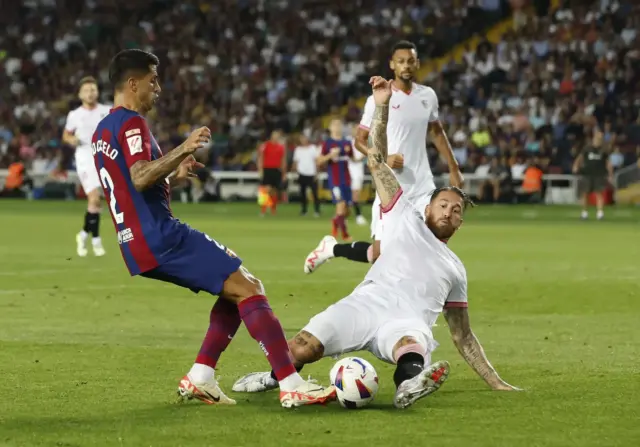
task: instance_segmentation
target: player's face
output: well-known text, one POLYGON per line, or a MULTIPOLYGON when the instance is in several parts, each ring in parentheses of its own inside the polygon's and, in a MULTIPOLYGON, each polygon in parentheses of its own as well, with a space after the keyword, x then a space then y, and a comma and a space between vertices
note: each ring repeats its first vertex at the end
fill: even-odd
POLYGON ((390 67, 393 71, 396 79, 400 79, 404 81, 412 81, 414 78, 416 73, 419 68, 419 60, 416 51, 411 49, 401 49, 396 51, 395 51, 390 62, 390 67))
POLYGON ((343 132, 343 125, 341 120, 340 120, 335 119, 331 121, 329 129, 332 135, 337 136, 341 136, 343 132))
POLYGON ((98 89, 96 84, 92 83, 86 83, 81 86, 79 93, 79 98, 84 105, 94 106, 97 102, 98 96, 98 89))
POLYGON ((158 78, 157 67, 152 65, 148 74, 142 78, 137 80, 136 85, 136 95, 139 102, 144 109, 151 110, 158 98, 161 91, 158 78))
POLYGON ((463 222, 463 211, 464 203, 462 198, 456 193, 452 191, 441 191, 438 195, 426 208, 426 223, 430 230, 440 239, 449 239, 456 232, 463 222))

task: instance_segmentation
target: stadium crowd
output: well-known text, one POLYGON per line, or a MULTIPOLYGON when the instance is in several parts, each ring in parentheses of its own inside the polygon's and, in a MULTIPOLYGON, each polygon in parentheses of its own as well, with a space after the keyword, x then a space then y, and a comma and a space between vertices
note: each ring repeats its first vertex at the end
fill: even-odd
POLYGON ((158 0, 152 2, 124 0, 101 2, 68 0, 64 2, 38 1, 26 2, 0 37, 0 117, 0 142, 5 167, 9 159, 8 152, 26 161, 37 157, 38 148, 59 148, 62 129, 67 112, 74 105, 78 79, 88 75, 97 76, 103 88, 102 101, 110 102, 107 68, 109 61, 119 48, 138 47, 152 51, 160 57, 163 93, 155 116, 150 117, 161 147, 172 147, 182 140, 192 124, 207 124, 214 132, 215 157, 212 163, 234 169, 229 163, 239 151, 256 148, 256 143, 276 127, 287 132, 314 125, 313 119, 350 99, 365 94, 369 73, 383 71, 391 44, 401 38, 413 39, 424 57, 440 57, 452 45, 480 31, 503 16, 500 1, 488 2, 493 10, 473 6, 455 7, 455 1, 360 0, 349 2, 311 0, 299 1, 224 0, 215 2, 158 0))
MULTIPOLYGON (((194 124, 208 124, 214 133, 208 164, 213 169, 254 169, 251 157, 240 157, 277 127, 287 132, 290 148, 296 147, 296 134, 303 131, 313 142, 323 135, 320 116, 347 104, 346 121, 356 123, 361 113, 354 100, 366 94, 371 73, 387 73, 388 49, 400 38, 416 42, 421 58, 442 57, 455 45, 486 29, 509 13, 508 2, 488 0, 476 1, 387 0, 340 2, 325 0, 288 1, 228 0, 214 2, 158 0, 144 1, 33 0, 15 4, 5 12, 6 32, 0 35, 0 169, 16 161, 61 180, 72 163, 71 151, 59 141, 67 112, 76 104, 77 81, 84 75, 95 75, 102 85, 102 102, 111 102, 106 67, 118 48, 138 47, 151 50, 160 56, 163 94, 150 122, 162 148, 177 146, 194 124)), ((485 40, 476 50, 469 49, 461 60, 450 58, 442 70, 418 81, 432 85, 440 97, 441 114, 463 171, 490 175, 505 189, 523 177, 526 167, 534 165, 539 172, 568 173, 589 129, 597 122, 604 132, 612 163, 619 168, 640 158, 639 6, 628 0, 564 1, 556 11, 516 14, 513 29, 496 45, 485 40)), ((432 150, 434 173, 447 169, 432 150)))

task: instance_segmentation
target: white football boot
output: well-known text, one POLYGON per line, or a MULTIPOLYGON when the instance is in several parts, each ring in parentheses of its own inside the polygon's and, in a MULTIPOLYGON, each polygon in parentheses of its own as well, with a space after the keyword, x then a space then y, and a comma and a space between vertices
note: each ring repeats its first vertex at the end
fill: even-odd
POLYGON ((437 391, 446 380, 448 376, 450 367, 447 361, 439 361, 427 367, 418 375, 401 383, 396 392, 394 399, 394 406, 397 408, 406 408, 410 406, 418 400, 437 391))
POLYGON ((77 251, 78 256, 82 257, 86 257, 88 253, 88 251, 86 245, 86 241, 88 237, 83 237, 83 236, 82 232, 80 232, 76 234, 77 251))
POLYGON ((178 395, 184 400, 191 400, 195 398, 211 405, 216 404, 235 405, 236 401, 226 396, 219 387, 217 381, 213 379, 207 382, 197 383, 192 381, 188 374, 181 379, 178 389, 178 395))
POLYGON ((92 245, 93 253, 96 257, 100 257, 105 255, 105 251, 103 247, 101 239, 97 238, 99 239, 93 239, 92 241, 92 245))
POLYGON ((236 392, 253 393, 269 391, 279 387, 278 381, 272 378, 270 372, 254 372, 246 375, 237 380, 232 387, 232 391, 236 392))
POLYGON ((317 268, 334 257, 333 249, 337 242, 334 236, 325 236, 314 250, 306 257, 304 265, 304 272, 307 274, 313 273, 317 268))

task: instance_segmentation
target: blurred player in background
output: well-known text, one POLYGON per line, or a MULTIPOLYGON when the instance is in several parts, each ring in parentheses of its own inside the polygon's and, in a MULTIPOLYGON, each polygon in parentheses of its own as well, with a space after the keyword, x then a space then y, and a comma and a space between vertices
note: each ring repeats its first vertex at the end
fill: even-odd
POLYGON ((211 133, 207 127, 198 128, 178 147, 163 155, 148 127, 144 117, 153 107, 161 91, 157 75, 158 58, 150 53, 132 49, 119 52, 109 66, 109 77, 115 88, 114 110, 100 122, 93 136, 94 162, 100 176, 117 234, 123 258, 131 274, 171 283, 197 292, 204 291, 219 296, 210 313, 210 324, 199 353, 190 371, 180 381, 178 392, 185 399, 197 398, 207 403, 236 404, 219 389, 214 369, 222 352, 226 349, 242 322, 264 352, 280 383, 280 400, 283 407, 322 403, 336 395, 333 388, 326 389, 303 380, 291 362, 289 349, 281 326, 270 307, 261 282, 249 273, 235 253, 213 239, 174 218, 170 208, 170 183, 181 181, 193 174, 194 169, 203 166, 196 162, 192 154, 209 142, 211 133))
MULTIPOLYGON (((429 193, 436 189, 430 166, 426 148, 427 133, 442 157, 447 160, 450 174, 450 185, 462 188, 463 178, 438 114, 438 99, 434 90, 430 87, 414 83, 415 77, 420 65, 416 47, 412 42, 400 41, 391 50, 390 68, 394 73, 388 130, 389 148, 387 164, 392 168, 404 190, 407 198, 420 212, 424 212, 425 207, 429 200, 429 193)), ((305 261, 304 271, 309 274, 332 257, 341 257, 360 262, 374 262, 380 254, 380 243, 383 225, 379 198, 377 194, 372 210, 371 233, 374 242, 356 242, 349 244, 339 244, 330 236, 325 237, 316 248, 310 253, 305 261)), ((362 119, 356 137, 356 149, 366 155, 368 150, 368 137, 375 107, 373 97, 369 96, 365 105, 362 119)))
POLYGON ((604 192, 607 188, 608 182, 613 182, 613 167, 609 160, 608 155, 603 144, 603 132, 596 128, 593 132, 592 138, 580 155, 576 159, 574 163, 573 170, 574 174, 581 174, 581 191, 583 207, 581 214, 581 219, 588 219, 589 194, 595 193, 596 199, 597 216, 598 221, 604 218, 604 192))
POLYGON ((298 174, 298 181, 300 189, 301 203, 301 216, 307 215, 308 200, 307 195, 307 190, 310 190, 313 198, 314 212, 315 217, 319 217, 320 209, 320 203, 318 195, 317 176, 317 160, 321 153, 320 149, 316 144, 311 144, 308 138, 302 133, 299 139, 299 145, 294 149, 292 170, 298 174))
POLYGON ((98 103, 98 97, 99 93, 96 79, 92 77, 84 77, 80 82, 78 95, 82 103, 81 106, 68 113, 62 138, 64 143, 75 148, 75 161, 77 173, 88 202, 82 230, 76 236, 77 254, 82 257, 87 256, 87 239, 91 236, 93 252, 95 256, 103 256, 105 253, 99 233, 101 198, 101 183, 93 162, 91 143, 92 136, 98 124, 109 112, 110 106, 98 103))
POLYGON ((351 179, 349 171, 349 161, 353 156, 353 148, 351 143, 348 139, 344 138, 343 129, 343 121, 339 118, 333 118, 330 123, 329 129, 330 133, 329 137, 323 144, 321 154, 317 159, 317 163, 319 167, 327 166, 328 180, 328 185, 332 195, 333 202, 336 206, 336 213, 332 221, 332 233, 334 240, 340 232, 343 241, 350 241, 350 237, 347 229, 346 217, 350 206, 352 202, 352 192, 351 179))
MULTIPOLYGON (((360 206, 361 192, 363 186, 365 170, 365 155, 357 150, 353 152, 353 158, 349 160, 349 171, 351 179, 352 198, 353 206, 356 216, 356 223, 359 225, 366 225, 368 220, 362 215, 360 206)), ((354 138, 357 131, 357 127, 354 127, 354 138)))
POLYGON ((271 214, 275 215, 280 192, 286 178, 287 168, 287 162, 285 146, 282 142, 283 138, 283 133, 279 130, 274 130, 271 134, 270 139, 261 146, 258 151, 257 161, 258 169, 261 181, 261 185, 265 187, 270 200, 269 205, 261 205, 261 215, 265 215, 268 206, 270 208, 271 214))
MULTIPOLYGON (((493 390, 515 391, 519 390, 503 381, 488 360, 469 323, 466 269, 461 261, 447 246, 447 242, 461 226, 465 209, 470 202, 466 194, 456 187, 440 188, 431 194, 425 210, 420 213, 404 196, 404 192, 394 173, 385 162, 387 158, 387 122, 389 118, 390 82, 376 76, 372 80, 375 102, 371 125, 372 147, 368 156, 368 164, 377 189, 385 223, 384 249, 378 262, 371 267, 364 280, 351 294, 314 317, 288 344, 298 366, 315 362, 323 358, 366 349, 383 361, 396 365, 394 380, 396 387, 394 405, 398 408, 405 408, 437 390, 448 377, 450 365, 445 361, 431 363, 431 356, 437 345, 431 330, 440 313, 444 313, 453 341, 463 358, 493 390)), ((269 372, 250 374, 238 380, 232 389, 239 392, 258 392, 276 388, 278 383, 269 372)))

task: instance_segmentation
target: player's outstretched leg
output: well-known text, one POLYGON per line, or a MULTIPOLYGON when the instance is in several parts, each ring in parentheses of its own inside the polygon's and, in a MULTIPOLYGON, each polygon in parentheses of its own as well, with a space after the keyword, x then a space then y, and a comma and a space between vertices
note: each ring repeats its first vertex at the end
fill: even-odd
POLYGON ((219 387, 215 377, 215 368, 221 354, 227 348, 242 322, 236 305, 230 301, 219 298, 213 307, 210 314, 210 324, 201 347, 194 364, 188 374, 183 377, 180 383, 178 393, 186 400, 195 398, 209 404, 228 404, 233 406, 236 402, 225 395, 219 387))
POLYGON ((338 244, 336 240, 333 236, 325 236, 314 250, 306 257, 304 265, 304 272, 308 274, 312 273, 319 267, 326 262, 335 257, 345 258, 353 261, 365 263, 373 263, 379 255, 379 240, 373 243, 358 241, 351 243, 338 244))
POLYGON ((261 282, 250 274, 243 266, 231 275, 225 282, 221 296, 237 304, 240 317, 245 324, 250 335, 256 340, 267 357, 280 387, 280 400, 283 407, 293 407, 312 404, 322 404, 335 398, 335 389, 331 387, 325 388, 302 379, 291 360, 291 353, 281 325, 273 313, 264 294, 264 289, 261 282))
MULTIPOLYGON (((305 364, 316 362, 324 356, 324 347, 320 341, 309 332, 303 330, 288 342, 296 370, 300 372, 305 364)), ((274 371, 268 372, 257 372, 248 374, 242 377, 235 382, 232 388, 233 392, 241 392, 252 393, 269 391, 278 388, 278 381, 274 371)))
POLYGON ((418 400, 438 390, 447 378, 449 373, 449 364, 445 361, 441 361, 428 365, 430 356, 414 337, 405 336, 394 347, 393 353, 397 366, 394 375, 394 379, 397 389, 394 399, 394 407, 399 408, 407 408, 418 400))

